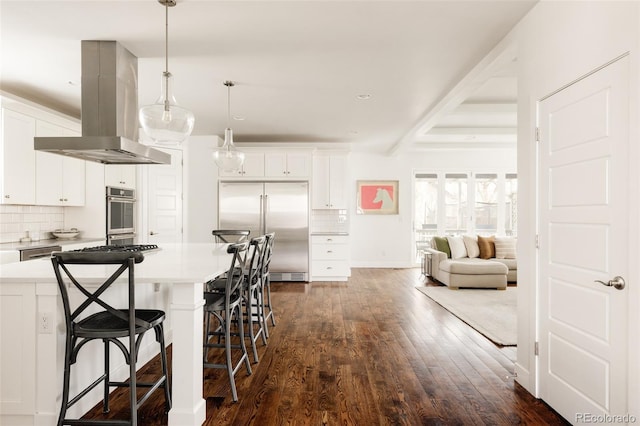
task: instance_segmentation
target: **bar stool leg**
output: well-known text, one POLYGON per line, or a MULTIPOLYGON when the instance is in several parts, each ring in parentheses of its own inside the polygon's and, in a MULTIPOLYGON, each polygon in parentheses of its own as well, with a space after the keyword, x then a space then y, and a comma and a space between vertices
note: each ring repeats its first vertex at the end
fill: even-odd
POLYGON ((110 374, 109 370, 110 360, 109 340, 103 338, 104 350, 104 372, 105 376, 104 383, 103 408, 103 413, 109 413, 110 410, 109 405, 109 392, 110 374))

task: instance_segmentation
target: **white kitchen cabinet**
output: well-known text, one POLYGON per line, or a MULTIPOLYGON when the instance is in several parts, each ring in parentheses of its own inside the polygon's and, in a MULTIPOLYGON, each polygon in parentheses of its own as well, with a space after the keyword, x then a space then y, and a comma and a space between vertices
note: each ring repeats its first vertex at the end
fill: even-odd
POLYGON ((293 153, 295 152, 283 153, 270 152, 265 154, 265 177, 292 178, 303 178, 309 176, 311 159, 311 155, 308 153, 293 153))
POLYGON ((20 259, 20 254, 19 250, 0 250, 0 265, 9 263, 18 262, 20 259))
POLYGON ((240 170, 233 172, 226 172, 222 170, 219 170, 219 177, 241 177, 245 178, 264 177, 265 173, 265 155, 261 152, 245 152, 245 158, 242 166, 240 170))
POLYGON ((350 255, 349 236, 340 234, 327 234, 323 235, 311 235, 311 281, 346 281, 350 275, 350 255))
POLYGON ((33 147, 36 125, 35 118, 22 113, 2 108, 2 148, 0 152, 2 156, 2 196, 1 200, 3 204, 35 204, 36 199, 35 182, 35 152, 33 147))
MULTIPOLYGON (((85 204, 85 161, 56 154, 36 151, 35 155, 36 163, 36 204, 41 205, 74 206, 81 206, 85 204)), ((41 137, 66 136, 80 136, 78 132, 68 128, 44 121, 36 120, 36 136, 41 137)))
POLYGON ((348 209, 347 191, 348 189, 347 174, 347 157, 343 155, 337 156, 315 156, 313 161, 312 206, 313 209, 348 209))
POLYGON ((122 188, 135 189, 136 187, 136 165, 105 165, 105 186, 110 186, 122 188))
MULTIPOLYGON (((3 387, 0 396, 0 424, 15 424, 11 420, 19 419, 23 416, 35 412, 36 398, 36 305, 35 283, 3 283, 0 287, 0 322, 3 326, 0 335, 0 346, 2 350, 2 358, 1 362, 3 387)), ((18 424, 28 424, 22 422, 18 424)))

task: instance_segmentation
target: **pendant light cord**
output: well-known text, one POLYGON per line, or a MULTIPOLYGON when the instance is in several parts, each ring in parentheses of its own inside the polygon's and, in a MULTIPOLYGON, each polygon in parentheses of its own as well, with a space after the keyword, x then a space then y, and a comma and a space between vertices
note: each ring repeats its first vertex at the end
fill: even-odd
POLYGON ((168 73, 168 58, 169 54, 168 49, 168 38, 169 40, 168 31, 169 26, 168 23, 168 17, 169 1, 165 2, 165 72, 168 73))
POLYGON ((230 109, 230 94, 231 84, 229 84, 227 85, 228 93, 228 112, 227 123, 227 127, 230 128, 230 122, 231 118, 230 109))

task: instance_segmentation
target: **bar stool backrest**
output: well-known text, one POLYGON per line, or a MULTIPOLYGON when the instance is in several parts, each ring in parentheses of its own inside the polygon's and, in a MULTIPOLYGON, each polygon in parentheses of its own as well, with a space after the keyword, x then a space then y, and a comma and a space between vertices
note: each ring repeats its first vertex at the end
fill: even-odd
POLYGON ((263 259, 261 263, 261 273, 264 279, 269 276, 269 267, 273 251, 273 246, 275 237, 275 233, 269 233, 265 234, 265 245, 263 253, 263 259))
MULTIPOLYGON (((135 317, 134 264, 144 261, 144 255, 139 252, 53 252, 51 257, 63 304, 68 333, 74 322, 81 317, 95 303, 113 315, 129 323, 132 330, 136 325, 147 327, 151 326, 144 321, 135 317), (89 290, 86 284, 81 283, 72 273, 68 265, 119 265, 103 283, 96 289, 89 290), (124 311, 116 309, 99 297, 126 271, 128 271, 129 303, 129 316, 124 311), (72 308, 66 282, 71 283, 84 297, 83 301, 76 306, 72 308)), ((92 288, 96 283, 91 283, 92 288)))
POLYGON ((227 243, 237 243, 247 241, 251 230, 238 230, 222 229, 217 230, 213 230, 212 235, 216 238, 216 242, 227 243))
POLYGON ((241 297, 242 287, 245 276, 243 273, 232 273, 237 270, 242 270, 246 257, 246 253, 250 242, 247 242, 230 244, 227 248, 227 253, 233 254, 229 271, 226 276, 225 293, 226 305, 229 310, 241 297))

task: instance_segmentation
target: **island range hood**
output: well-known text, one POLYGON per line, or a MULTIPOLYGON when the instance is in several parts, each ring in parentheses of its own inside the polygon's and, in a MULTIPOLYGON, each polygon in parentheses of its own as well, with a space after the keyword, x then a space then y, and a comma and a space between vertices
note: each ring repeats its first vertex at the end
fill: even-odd
POLYGON ((171 164, 171 155, 138 142, 137 58, 116 41, 81 41, 82 78, 81 104, 82 137, 34 137, 34 149, 105 164, 171 164))

